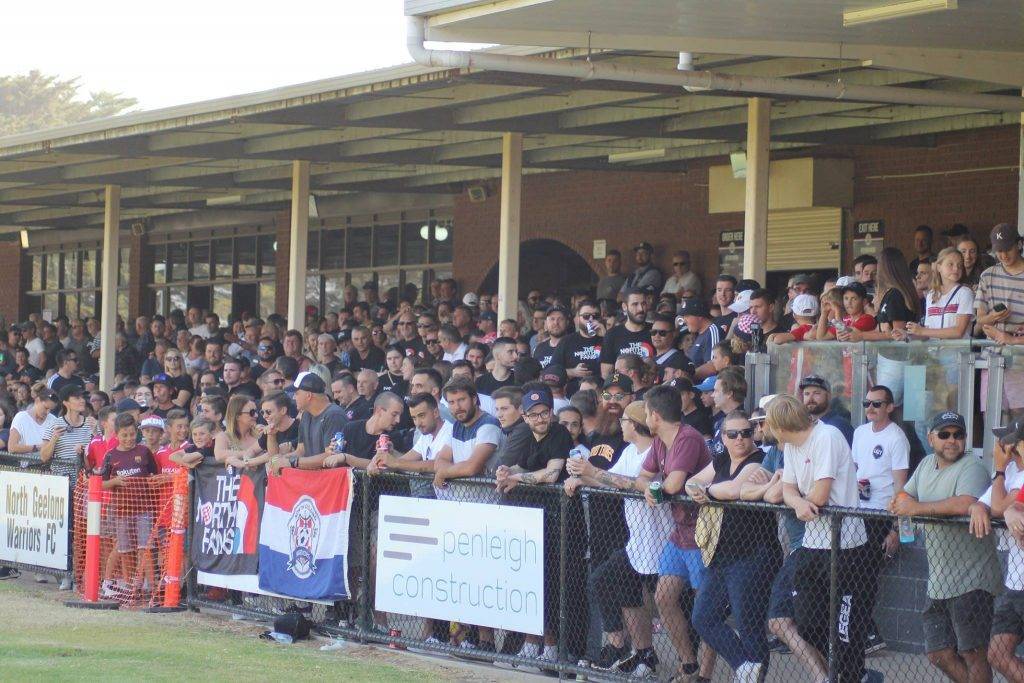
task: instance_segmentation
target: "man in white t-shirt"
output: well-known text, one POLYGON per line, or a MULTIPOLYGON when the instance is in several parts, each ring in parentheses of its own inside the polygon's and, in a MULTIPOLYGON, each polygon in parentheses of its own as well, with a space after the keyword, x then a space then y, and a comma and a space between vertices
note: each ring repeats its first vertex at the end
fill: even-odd
MULTIPOLYGON (((861 681, 864 677, 864 643, 869 617, 861 568, 866 563, 866 534, 862 518, 846 516, 842 520, 838 558, 831 558, 831 515, 820 513, 823 506, 858 508, 857 479, 850 448, 839 430, 813 418, 804 405, 793 396, 781 395, 772 400, 767 407, 766 424, 769 431, 776 437, 784 452, 783 499, 806 524, 802 547, 798 549, 794 579, 794 611, 799 632, 814 651, 797 653, 816 681, 828 678, 827 656, 831 631, 829 601, 832 567, 835 562, 838 578, 836 671, 841 681, 861 681)), ((881 675, 870 671, 869 680, 881 675)))
MULTIPOLYGON (((853 432, 852 455, 857 472, 860 507, 887 511, 891 499, 902 491, 909 475, 909 442, 904 432, 891 418, 895 405, 891 390, 883 385, 875 385, 868 391, 862 404, 868 421, 853 432)), ((884 559, 893 557, 899 546, 898 534, 889 519, 869 518, 864 520, 868 538, 868 557, 870 564, 862 570, 870 583, 867 591, 869 599, 868 613, 872 614, 878 587, 878 574, 884 559)), ((866 653, 871 653, 887 647, 872 619, 866 641, 866 653)))
MULTIPOLYGON (((437 400, 429 392, 411 395, 407 401, 409 412, 416 429, 415 438, 411 449, 404 454, 377 452, 367 469, 367 474, 372 476, 386 470, 390 470, 425 474, 434 472, 436 459, 442 450, 451 448, 452 425, 441 418, 437 400)), ((409 482, 413 497, 434 498, 435 494, 430 482, 419 480, 413 480, 409 482)))

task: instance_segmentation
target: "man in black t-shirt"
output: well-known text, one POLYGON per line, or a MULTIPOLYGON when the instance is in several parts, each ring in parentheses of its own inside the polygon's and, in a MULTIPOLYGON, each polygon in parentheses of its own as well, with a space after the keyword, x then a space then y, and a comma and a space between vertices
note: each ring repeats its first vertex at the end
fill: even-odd
POLYGON ((623 310, 626 316, 626 321, 608 331, 603 341, 600 357, 601 373, 603 377, 607 377, 613 373, 615 360, 621 355, 635 355, 645 359, 654 357, 654 350, 646 323, 647 310, 646 295, 638 290, 628 290, 623 303, 623 310))
POLYGON ((405 408, 404 401, 398 396, 390 392, 384 392, 378 396, 372 407, 373 411, 369 418, 350 422, 342 430, 345 441, 342 452, 335 452, 332 444, 328 449, 328 455, 324 462, 324 467, 348 466, 365 469, 376 454, 377 443, 381 435, 388 435, 396 452, 404 452, 411 448, 411 443, 406 435, 396 431, 405 408))
POLYGON ((545 330, 547 334, 547 339, 537 344, 532 355, 541 364, 542 368, 552 363, 553 359, 562 343, 568 330, 570 315, 566 309, 559 307, 554 307, 547 311, 545 322, 545 330))
POLYGON ((331 385, 332 394, 336 403, 342 408, 347 421, 364 420, 370 417, 372 413, 372 405, 358 393, 357 380, 350 372, 337 375, 331 385))
POLYGON ((492 347, 493 367, 491 372, 485 373, 478 378, 475 383, 478 394, 491 396, 497 389, 515 384, 513 372, 519 357, 516 340, 509 337, 498 337, 492 347))
POLYGON ((268 435, 272 435, 278 445, 281 452, 288 453, 294 451, 299 442, 299 421, 290 415, 292 404, 286 393, 282 391, 278 391, 264 397, 260 405, 261 415, 265 422, 261 429, 262 433, 259 439, 260 448, 267 449, 268 435))
POLYGON ((737 289, 737 279, 731 275, 722 274, 717 278, 713 302, 719 309, 720 314, 713 319, 714 324, 719 327, 723 336, 728 333, 733 321, 737 317, 737 313, 729 309, 735 300, 737 289))
POLYGON ((363 369, 369 369, 377 373, 383 372, 386 364, 384 353, 372 343, 368 329, 360 326, 353 329, 351 335, 353 349, 349 355, 349 367, 354 374, 363 369))
POLYGON ((570 381, 567 391, 570 395, 578 389, 579 381, 585 378, 600 376, 600 356, 603 340, 604 326, 598 321, 599 309, 593 301, 585 299, 579 303, 576 320, 577 330, 560 343, 556 350, 552 362, 566 368, 570 381))

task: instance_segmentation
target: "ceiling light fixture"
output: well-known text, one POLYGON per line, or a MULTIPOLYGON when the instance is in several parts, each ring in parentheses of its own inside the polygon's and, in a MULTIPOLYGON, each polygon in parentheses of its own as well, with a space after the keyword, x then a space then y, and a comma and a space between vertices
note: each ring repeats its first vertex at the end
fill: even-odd
POLYGON ((868 8, 847 10, 843 12, 843 26, 848 27, 929 13, 938 11, 953 10, 957 9, 958 0, 906 0, 902 2, 896 2, 868 8))

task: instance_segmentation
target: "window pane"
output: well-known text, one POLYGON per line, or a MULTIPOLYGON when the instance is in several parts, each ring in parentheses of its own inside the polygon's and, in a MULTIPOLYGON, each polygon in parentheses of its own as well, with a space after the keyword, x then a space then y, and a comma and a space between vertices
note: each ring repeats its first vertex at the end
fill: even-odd
POLYGON ((320 241, 321 231, 311 231, 308 236, 307 247, 307 270, 315 271, 320 269, 320 264, 319 260, 320 254, 320 241))
POLYGON ((311 305, 317 307, 319 311, 320 303, 320 275, 307 275, 306 280, 306 301, 307 305, 311 305))
POLYGON ((453 225, 452 221, 438 221, 435 227, 433 239, 431 243, 431 263, 447 263, 452 261, 453 225))
POLYGON ((43 307, 42 312, 45 320, 49 316, 50 321, 58 316, 59 299, 59 295, 55 293, 43 295, 43 307))
POLYGON ((125 285, 129 283, 130 277, 130 264, 131 252, 130 248, 119 248, 119 272, 118 285, 125 285))
POLYGON ((166 316, 168 312, 166 308, 167 298, 167 290, 163 288, 158 288, 154 290, 154 309, 155 313, 166 316))
POLYGON ((226 323, 231 312, 232 296, 232 288, 231 284, 215 284, 212 289, 213 304, 212 306, 213 312, 217 314, 226 325, 226 323))
POLYGON ((61 312, 70 319, 78 316, 79 300, 78 292, 70 292, 63 295, 64 299, 63 306, 61 312))
POLYGON ((276 239, 274 235, 263 235, 258 238, 258 244, 260 263, 260 273, 263 275, 271 275, 275 273, 276 267, 276 239))
POLYGON ((399 245, 399 226, 395 225, 388 225, 374 227, 374 243, 373 258, 375 266, 386 266, 398 264, 399 245))
POLYGON ((187 287, 168 287, 169 305, 169 310, 173 310, 178 309, 183 311, 187 310, 187 287))
POLYGON ((339 274, 324 276, 324 290, 323 313, 339 311, 343 306, 344 275, 339 274))
POLYGON ((46 254, 46 276, 43 289, 59 289, 60 260, 60 254, 56 253, 46 254))
POLYGON ((82 264, 81 286, 84 288, 91 288, 96 286, 97 278, 97 252, 94 250, 85 250, 80 253, 80 257, 82 264))
POLYGON ((429 235, 429 225, 425 223, 403 223, 401 234, 401 264, 418 264, 425 263, 427 259, 427 250, 429 235))
POLYGON ((153 280, 154 284, 164 284, 167 280, 166 254, 167 250, 165 245, 157 245, 150 248, 154 271, 153 280))
POLYGON ((167 255, 170 271, 170 281, 185 281, 189 279, 188 262, 188 253, 189 245, 186 243, 173 243, 168 245, 167 250, 167 255))
POLYGON ((374 280, 374 273, 371 271, 363 271, 350 274, 350 284, 356 287, 359 292, 360 298, 362 298, 362 287, 366 282, 370 282, 374 280))
POLYGON ((83 291, 80 296, 79 313, 82 319, 95 316, 95 291, 83 291))
POLYGON ((238 276, 256 276, 256 237, 240 237, 235 240, 235 247, 237 256, 238 272, 238 276))
POLYGON ((233 276, 232 252, 232 241, 229 239, 213 240, 212 245, 214 264, 214 278, 229 278, 233 276))
POLYGON ((117 303, 118 313, 127 323, 128 318, 129 304, 129 294, 127 289, 118 289, 117 303))
POLYGON ((365 268, 371 265, 370 257, 371 249, 371 228, 350 228, 345 231, 347 234, 347 267, 352 268, 365 268))
POLYGON ((339 230, 322 231, 321 250, 321 267, 323 270, 344 268, 345 238, 344 231, 339 230))
POLYGON ((381 300, 383 299, 385 294, 390 288, 395 287, 397 288, 399 284, 399 271, 389 271, 387 272, 378 272, 378 289, 381 300))
POLYGON ((416 287, 417 291, 418 300, 422 298, 422 289, 424 280, 425 270, 407 270, 403 272, 404 277, 403 281, 403 285, 413 284, 416 287))
POLYGON ((264 319, 276 311, 276 283, 273 281, 265 281, 260 283, 260 316, 264 319))
POLYGON ((191 279, 198 280, 203 280, 210 279, 210 244, 206 241, 201 242, 194 242, 189 245, 190 250, 191 272, 191 279))
POLYGON ((63 288, 67 289, 79 287, 78 268, 78 252, 66 252, 64 255, 64 273, 63 288))
POLYGON ((32 281, 31 290, 36 291, 43 289, 44 275, 44 258, 42 254, 37 254, 32 257, 32 281))

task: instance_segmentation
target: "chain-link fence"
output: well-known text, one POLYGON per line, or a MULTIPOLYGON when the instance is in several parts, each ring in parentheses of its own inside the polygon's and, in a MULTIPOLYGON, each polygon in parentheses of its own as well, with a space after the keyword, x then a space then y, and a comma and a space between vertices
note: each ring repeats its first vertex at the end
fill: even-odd
POLYGON ((267 620, 290 611, 301 611, 325 634, 569 676, 592 678, 726 679, 788 681, 935 680, 987 672, 989 644, 1006 641, 1010 660, 1018 640, 1000 639, 999 630, 1023 633, 1017 591, 1005 591, 1024 581, 1018 545, 1001 527, 980 538, 970 532, 966 517, 899 519, 883 511, 835 508, 805 524, 788 507, 760 502, 711 502, 702 506, 682 496, 652 507, 640 493, 581 487, 567 495, 563 485, 520 486, 499 495, 492 479, 455 480, 436 490, 429 477, 391 473, 373 476, 356 471, 349 532, 348 600, 315 603, 207 584, 194 572, 189 604, 267 620), (468 555, 482 551, 481 566, 498 554, 511 561, 509 576, 461 577, 405 574, 397 585, 388 555, 417 557, 420 547, 431 543, 426 522, 454 503, 457 514, 491 519, 477 505, 489 506, 508 528, 490 527, 485 538, 437 538, 436 552, 468 555), (510 586, 533 560, 541 569, 539 588, 511 609, 511 594, 499 597, 497 586, 510 586), (539 514, 535 544, 508 536, 508 529, 523 529, 539 514), (539 613, 535 628, 509 627, 532 608, 539 613))

